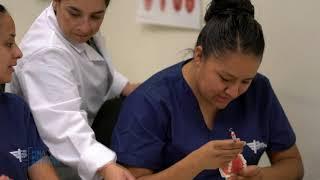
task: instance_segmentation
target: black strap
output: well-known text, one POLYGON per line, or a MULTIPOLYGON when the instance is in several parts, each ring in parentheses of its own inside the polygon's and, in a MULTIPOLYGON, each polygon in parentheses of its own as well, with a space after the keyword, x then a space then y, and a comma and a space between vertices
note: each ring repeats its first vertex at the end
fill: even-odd
POLYGON ((97 51, 102 57, 102 54, 96 45, 96 44, 93 38, 90 38, 87 42, 87 44, 97 51))

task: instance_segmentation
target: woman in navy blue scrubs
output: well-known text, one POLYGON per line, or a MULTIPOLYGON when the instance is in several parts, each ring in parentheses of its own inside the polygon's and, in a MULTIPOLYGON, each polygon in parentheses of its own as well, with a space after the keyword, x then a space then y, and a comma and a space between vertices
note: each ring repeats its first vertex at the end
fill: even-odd
POLYGON ((194 51, 193 58, 174 65, 154 75, 144 83, 131 95, 126 99, 113 135, 112 147, 117 154, 118 162, 128 167, 137 179, 151 180, 164 179, 184 180, 188 179, 207 180, 222 179, 218 169, 224 167, 241 152, 246 160, 248 166, 238 173, 234 174, 230 179, 253 180, 271 180, 284 179, 288 180, 301 179, 303 175, 303 166, 299 151, 295 144, 296 140, 294 132, 267 78, 257 72, 262 60, 265 45, 263 33, 261 26, 254 18, 254 7, 249 0, 213 0, 208 9, 205 16, 206 24, 200 33, 194 51), (267 167, 257 167, 263 152, 267 152, 271 165, 267 167), (230 140, 229 128, 233 128, 240 140, 234 141, 230 140))
MULTIPOLYGON (((34 180, 41 180, 45 179, 56 180, 57 177, 46 155, 48 149, 44 144, 39 136, 32 116, 27 104, 19 97, 12 94, 0 92, 0 172, 0 180, 6 179, 23 180, 29 179, 34 180)), ((13 67, 16 65, 18 59, 22 57, 22 53, 15 43, 15 25, 13 20, 3 5, 0 4, 0 84, 10 82, 14 71, 13 67)))

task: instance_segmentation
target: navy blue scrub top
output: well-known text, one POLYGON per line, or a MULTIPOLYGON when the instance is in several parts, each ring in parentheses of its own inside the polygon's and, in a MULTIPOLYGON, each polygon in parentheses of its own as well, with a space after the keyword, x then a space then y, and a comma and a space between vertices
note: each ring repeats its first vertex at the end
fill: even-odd
POLYGON ((27 180, 27 171, 30 166, 42 158, 47 153, 48 149, 44 144, 40 138, 35 125, 33 118, 29 109, 26 103, 19 97, 15 95, 7 93, 0 93, 0 162, 0 175, 5 175, 16 180, 27 180))
MULTIPOLYGON (((223 110, 218 113, 212 130, 208 129, 206 125, 196 98, 182 75, 182 67, 188 61, 184 61, 159 72, 142 84, 139 88, 126 98, 117 123, 113 133, 112 142, 112 149, 116 152, 118 162, 125 165, 150 169, 156 172, 163 170, 169 167, 203 145, 212 140, 230 139, 229 128, 233 128, 238 138, 249 143, 244 149, 243 155, 247 161, 247 165, 256 165, 264 151, 280 151, 288 149, 295 144, 295 135, 281 106, 267 78, 260 74, 257 74, 249 88, 248 91, 232 102, 223 110)), ((218 170, 205 170, 194 179, 199 180, 205 180, 222 179, 218 170)))

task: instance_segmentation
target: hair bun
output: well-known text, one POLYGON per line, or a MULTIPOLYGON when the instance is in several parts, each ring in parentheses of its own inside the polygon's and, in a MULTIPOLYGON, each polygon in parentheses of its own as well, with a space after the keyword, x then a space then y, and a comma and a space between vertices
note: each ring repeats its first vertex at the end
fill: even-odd
POLYGON ((250 1, 251 0, 212 0, 207 11, 204 20, 205 18, 205 22, 209 22, 208 21, 215 16, 221 16, 240 15, 248 15, 254 18, 254 8, 250 1))

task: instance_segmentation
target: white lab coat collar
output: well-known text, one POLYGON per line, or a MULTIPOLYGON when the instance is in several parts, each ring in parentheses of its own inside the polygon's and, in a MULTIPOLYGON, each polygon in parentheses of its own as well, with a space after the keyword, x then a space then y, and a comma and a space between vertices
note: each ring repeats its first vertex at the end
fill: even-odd
POLYGON ((57 21, 56 15, 55 15, 52 3, 51 3, 47 10, 47 15, 49 26, 56 32, 58 36, 62 37, 70 46, 76 50, 79 54, 84 52, 85 51, 90 61, 103 61, 110 58, 105 51, 103 47, 105 47, 104 44, 104 40, 103 36, 99 32, 93 36, 93 38, 95 42, 97 47, 102 54, 101 56, 95 49, 94 49, 86 43, 76 43, 78 44, 72 43, 66 39, 57 21))

